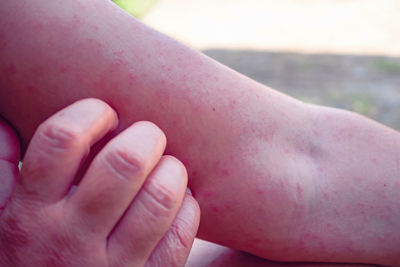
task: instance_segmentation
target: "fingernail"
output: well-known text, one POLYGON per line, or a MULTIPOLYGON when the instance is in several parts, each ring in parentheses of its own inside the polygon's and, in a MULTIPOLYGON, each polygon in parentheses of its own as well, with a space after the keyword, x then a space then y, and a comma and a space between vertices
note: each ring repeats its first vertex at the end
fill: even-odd
POLYGON ((193 196, 192 192, 188 186, 186 189, 186 193, 192 196, 193 196))

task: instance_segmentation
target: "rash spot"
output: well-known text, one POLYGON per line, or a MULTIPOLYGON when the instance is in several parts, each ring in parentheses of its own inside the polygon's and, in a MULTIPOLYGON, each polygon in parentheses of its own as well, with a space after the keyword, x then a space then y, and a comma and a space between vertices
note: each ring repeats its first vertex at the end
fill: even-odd
POLYGON ((301 197, 303 192, 303 189, 302 188, 298 183, 296 187, 297 191, 298 197, 301 197))
POLYGON ((265 194, 265 190, 258 188, 257 187, 256 192, 258 195, 264 195, 265 194))
POLYGON ((221 173, 222 173, 223 176, 228 176, 230 174, 228 169, 222 169, 221 173))
POLYGON ((128 77, 129 81, 129 85, 133 85, 135 83, 136 79, 135 75, 131 74, 129 74, 128 77))
POLYGON ((120 50, 113 53, 113 54, 118 57, 122 57, 124 55, 125 51, 124 50, 120 50))
POLYGON ((206 192, 205 190, 203 194, 205 198, 211 198, 213 196, 213 192, 209 190, 206 190, 206 192))

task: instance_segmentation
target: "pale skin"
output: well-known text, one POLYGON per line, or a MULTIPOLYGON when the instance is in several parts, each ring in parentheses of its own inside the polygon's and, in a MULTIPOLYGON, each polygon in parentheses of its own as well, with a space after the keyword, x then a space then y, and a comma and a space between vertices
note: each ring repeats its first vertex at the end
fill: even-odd
POLYGON ((58 110, 81 98, 96 97, 113 106, 120 116, 119 132, 136 121, 147 120, 156 123, 168 137, 167 153, 175 155, 185 164, 189 175, 189 184, 202 209, 199 237, 272 260, 293 261, 348 262, 400 265, 400 181, 399 177, 400 137, 398 132, 358 115, 349 112, 306 104, 259 84, 141 24, 108 1, 80 0, 43 2, 38 0, 4 1, 0 5, 0 113, 12 123, 21 135, 24 149, 39 123, 58 110))

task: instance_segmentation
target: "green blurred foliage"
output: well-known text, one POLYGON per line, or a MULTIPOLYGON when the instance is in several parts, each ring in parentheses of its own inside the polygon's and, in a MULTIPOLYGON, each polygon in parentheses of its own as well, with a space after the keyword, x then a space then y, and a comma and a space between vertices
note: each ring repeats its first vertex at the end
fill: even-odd
POLYGON ((400 72, 400 65, 398 62, 387 60, 389 59, 378 59, 374 61, 376 69, 377 69, 384 72, 388 72, 394 74, 399 74, 400 72))
POLYGON ((143 16, 157 1, 158 0, 113 0, 113 2, 120 6, 123 9, 133 16, 139 18, 143 16))

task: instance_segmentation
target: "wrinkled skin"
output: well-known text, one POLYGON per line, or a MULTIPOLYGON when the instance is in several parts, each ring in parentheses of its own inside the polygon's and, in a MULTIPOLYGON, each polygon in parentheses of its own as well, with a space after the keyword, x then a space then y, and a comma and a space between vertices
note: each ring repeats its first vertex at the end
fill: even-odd
POLYGON ((182 162, 171 156, 163 156, 166 141, 165 136, 159 128, 150 122, 137 122, 105 144, 91 163, 78 186, 72 184, 91 146, 100 140, 117 126, 118 120, 115 112, 107 105, 99 100, 87 99, 76 103, 57 113, 41 125, 36 132, 25 155, 21 172, 18 174, 18 143, 14 133, 2 120, 0 124, 0 143, 2 148, 0 171, 0 181, 9 183, 1 189, 2 209, 0 216, 0 266, 150 266, 184 266, 197 231, 199 220, 199 207, 193 197, 185 193, 187 181, 187 174, 182 162), (82 112, 86 112, 86 116, 81 116, 82 112))

